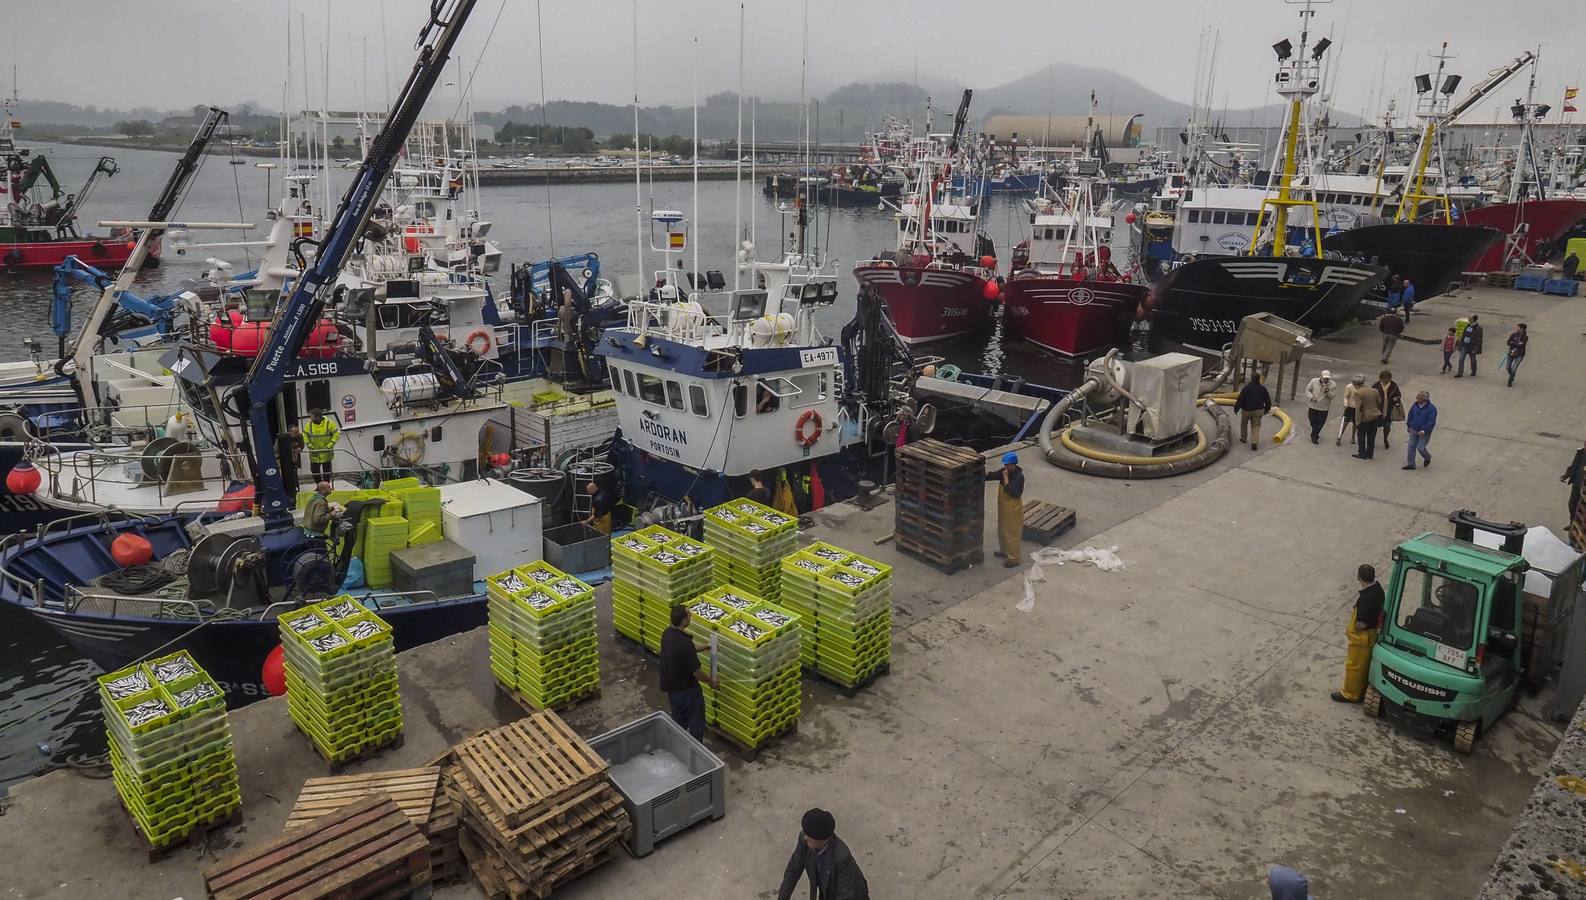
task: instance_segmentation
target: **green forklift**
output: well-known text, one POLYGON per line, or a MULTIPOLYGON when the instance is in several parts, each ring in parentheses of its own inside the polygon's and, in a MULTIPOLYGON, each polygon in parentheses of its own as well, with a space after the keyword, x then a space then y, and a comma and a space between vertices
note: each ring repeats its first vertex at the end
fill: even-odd
POLYGON ((1494 524, 1464 509, 1450 514, 1454 537, 1428 531, 1395 547, 1383 619, 1373 651, 1362 705, 1368 717, 1391 715, 1433 733, 1453 732, 1453 747, 1459 752, 1469 754, 1478 738, 1518 703, 1520 685, 1540 686, 1558 667, 1581 574, 1578 560, 1563 572, 1545 572, 1546 596, 1527 590, 1527 575, 1533 568, 1524 555, 1527 527, 1519 523, 1494 524), (1484 532, 1497 547, 1479 546, 1476 533, 1484 532))

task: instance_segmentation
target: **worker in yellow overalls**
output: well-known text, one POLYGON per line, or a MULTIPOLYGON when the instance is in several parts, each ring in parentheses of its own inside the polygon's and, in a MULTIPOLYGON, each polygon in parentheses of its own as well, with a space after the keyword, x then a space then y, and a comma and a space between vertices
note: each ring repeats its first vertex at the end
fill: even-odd
POLYGON ((1024 475, 1016 452, 1009 451, 1002 456, 1002 469, 987 474, 986 481, 999 481, 997 513, 999 549, 993 555, 1004 559, 1004 567, 1011 568, 1019 566, 1021 556, 1024 475))
POLYGON ((1356 569, 1360 589, 1346 630, 1347 650, 1343 687, 1330 696, 1336 702, 1359 702, 1363 699, 1368 677, 1372 652, 1384 610, 1385 592, 1377 581, 1374 566, 1363 564, 1356 569))
POLYGON ((311 419, 303 428, 304 442, 309 452, 312 475, 317 479, 330 479, 336 446, 339 440, 340 429, 335 420, 327 417, 324 409, 314 409, 311 413, 311 419))
POLYGON ((585 491, 590 495, 591 512, 583 521, 585 525, 602 534, 610 535, 613 527, 613 511, 617 501, 611 491, 602 488, 595 482, 591 481, 585 485, 585 491))
POLYGON ((795 496, 785 468, 778 470, 776 486, 771 505, 775 509, 787 515, 795 517, 799 515, 795 496))

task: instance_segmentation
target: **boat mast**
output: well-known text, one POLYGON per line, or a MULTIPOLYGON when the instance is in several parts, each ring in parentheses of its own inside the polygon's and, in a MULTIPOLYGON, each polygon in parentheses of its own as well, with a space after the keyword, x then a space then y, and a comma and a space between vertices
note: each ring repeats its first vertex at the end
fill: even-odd
POLYGON ((1271 256, 1285 256, 1289 210, 1298 206, 1310 209, 1316 252, 1321 253, 1320 218, 1312 189, 1307 199, 1297 199, 1292 187, 1298 168, 1299 142, 1304 101, 1319 91, 1319 61, 1332 41, 1322 37, 1313 48, 1309 46, 1309 26, 1314 15, 1313 4, 1321 0, 1307 0, 1301 13, 1302 25, 1301 40, 1298 53, 1286 37, 1272 46, 1281 66, 1276 80, 1278 93, 1289 101, 1286 130, 1280 145, 1280 165, 1275 167, 1278 194, 1264 198, 1247 255, 1257 255, 1270 206, 1274 231, 1271 256))
POLYGON ((1420 95, 1420 113, 1426 123, 1412 163, 1413 175, 1405 181, 1409 189, 1401 198, 1394 221, 1398 223, 1417 220, 1422 202, 1442 203, 1445 222, 1452 222, 1446 193, 1428 196, 1425 192, 1426 173, 1436 143, 1439 139, 1438 123, 1444 112, 1448 96, 1457 87, 1458 77, 1451 76, 1452 84, 1446 83, 1444 77, 1447 60, 1453 57, 1445 40, 1438 51, 1428 54, 1439 61, 1435 75, 1430 81, 1423 75, 1417 77, 1417 90, 1420 95))
POLYGON ((633 36, 633 60, 634 92, 633 107, 634 121, 633 142, 636 207, 636 266, 637 278, 634 289, 643 297, 646 285, 644 252, 645 236, 645 224, 643 210, 643 194, 641 172, 641 158, 639 126, 639 79, 638 0, 634 0, 632 24, 633 36))
POLYGON ((735 144, 735 217, 734 222, 735 258, 733 288, 736 293, 741 287, 743 237, 742 230, 742 167, 744 59, 744 4, 740 2, 739 65, 739 80, 737 96, 737 124, 735 144))

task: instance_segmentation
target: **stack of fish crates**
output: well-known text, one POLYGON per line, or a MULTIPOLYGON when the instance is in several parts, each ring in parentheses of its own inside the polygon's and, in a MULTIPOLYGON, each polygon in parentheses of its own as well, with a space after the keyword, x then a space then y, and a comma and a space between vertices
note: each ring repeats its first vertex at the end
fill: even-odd
POLYGON ((614 626, 618 633, 640 643, 652 652, 659 652, 661 635, 669 625, 672 607, 692 600, 717 585, 716 554, 710 547, 659 526, 652 526, 612 540, 614 626))
POLYGON ((231 820, 241 806, 240 787, 223 691, 184 650, 146 663, 142 663, 99 677, 98 684, 107 733, 112 773, 117 792, 151 855, 174 844, 198 830, 231 820))
POLYGON ((783 605, 803 619, 805 638, 801 651, 803 663, 825 679, 848 689, 866 685, 873 677, 888 670, 890 659, 892 608, 891 567, 823 542, 818 542, 788 557, 783 564, 783 605))
POLYGON ((441 491, 436 487, 413 487, 394 492, 403 506, 403 516, 407 521, 407 546, 418 546, 443 540, 442 526, 441 491))
POLYGON ((349 596, 344 595, 279 616, 278 621, 284 655, 289 715, 326 761, 338 765, 402 740, 403 723, 391 626, 349 596))
POLYGON ((532 709, 556 709, 599 692, 599 661, 594 591, 590 586, 544 562, 539 561, 487 577, 490 667, 498 683, 523 705, 532 709))
POLYGON ((780 598, 781 560, 797 549, 798 529, 796 519, 752 500, 740 499, 719 505, 704 513, 704 539, 716 550, 719 581, 748 591, 774 603, 780 598))
POLYGON ((983 559, 985 484, 985 460, 974 451, 928 438, 896 449, 897 472, 894 484, 896 545, 899 550, 949 574, 979 563, 983 559))
POLYGON ((408 546, 409 522, 404 516, 386 514, 382 507, 382 515, 364 520, 362 555, 364 562, 366 584, 372 588, 388 587, 395 583, 390 556, 393 551, 401 550, 408 546))
POLYGON ((720 687, 705 686, 706 722, 748 750, 755 750, 765 742, 794 728, 801 709, 800 616, 753 596, 733 585, 706 593, 690 605, 690 629, 695 637, 707 641, 715 637, 715 672, 720 687))

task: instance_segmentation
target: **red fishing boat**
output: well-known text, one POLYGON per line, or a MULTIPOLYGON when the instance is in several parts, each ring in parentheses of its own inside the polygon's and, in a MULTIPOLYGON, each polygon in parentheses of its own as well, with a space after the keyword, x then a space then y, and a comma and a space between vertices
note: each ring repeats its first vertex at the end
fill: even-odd
POLYGON ((1586 218, 1586 200, 1566 198, 1549 198, 1499 203, 1464 210, 1461 219, 1465 225, 1494 227, 1505 236, 1502 240, 1494 241, 1470 268, 1474 272, 1492 272, 1504 269, 1508 261, 1542 262, 1550 246, 1586 218))
POLYGON ((1101 170, 1098 159, 1077 160, 1078 175, 1061 195, 1039 197, 1028 205, 1033 236, 1013 252, 1013 270, 1004 289, 1005 320, 1017 336, 1037 345, 1068 356, 1082 356, 1123 343, 1149 291, 1142 278, 1120 271, 1113 262, 1109 244, 1113 223, 1111 215, 1098 209, 1094 201, 1095 178, 1101 170))
MULTIPOLYGON (((135 241, 129 234, 117 233, 101 236, 81 234, 77 227, 77 213, 102 178, 116 175, 117 167, 113 157, 101 157, 83 186, 75 193, 66 193, 45 156, 16 142, 15 136, 22 125, 12 116, 12 100, 3 104, 4 120, 0 127, 0 206, 0 268, 11 270, 52 268, 72 254, 102 270, 119 268, 130 257, 135 241)), ((157 248, 149 254, 150 265, 157 263, 157 248)))
MULTIPOLYGON (((906 343, 917 344, 964 335, 989 325, 993 303, 999 295, 994 244, 979 227, 980 198, 973 189, 981 179, 970 178, 970 192, 954 192, 952 172, 960 154, 959 141, 966 121, 971 92, 966 90, 949 140, 932 142, 935 149, 920 154, 911 184, 896 212, 897 249, 856 264, 853 274, 861 286, 873 288, 883 300, 898 334, 906 343)), ((973 170, 975 165, 966 158, 965 168, 973 170)))

